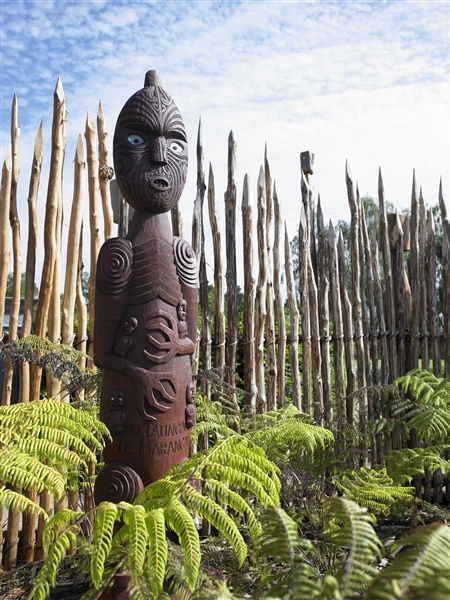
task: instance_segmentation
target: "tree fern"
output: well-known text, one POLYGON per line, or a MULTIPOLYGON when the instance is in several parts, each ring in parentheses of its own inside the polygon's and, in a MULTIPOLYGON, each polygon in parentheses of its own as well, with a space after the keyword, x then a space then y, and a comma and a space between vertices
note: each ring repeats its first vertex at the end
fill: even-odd
POLYGON ((98 372, 81 368, 78 363, 80 358, 89 358, 86 354, 76 350, 73 346, 53 343, 47 339, 33 335, 5 344, 0 341, 0 358, 8 357, 14 365, 19 361, 37 365, 45 371, 50 373, 63 383, 64 388, 71 393, 83 388, 91 389, 98 386, 99 381, 98 372))
POLYGON ((445 443, 450 433, 450 378, 444 379, 435 377, 432 373, 421 369, 416 369, 397 379, 394 383, 397 388, 402 388, 407 396, 403 410, 404 418, 409 429, 416 429, 422 440, 428 443, 445 443))
MULTIPOLYGON (((273 506, 279 503, 279 491, 278 468, 265 457, 263 451, 241 436, 235 435, 220 441, 211 449, 196 455, 184 463, 172 467, 166 475, 143 490, 131 505, 124 503, 117 504, 101 503, 95 510, 95 516, 90 571, 94 587, 100 590, 111 576, 113 569, 107 576, 105 568, 113 562, 112 558, 115 552, 120 559, 121 568, 130 573, 132 580, 131 586, 139 597, 142 592, 143 581, 149 582, 153 596, 157 599, 162 593, 162 586, 167 574, 168 556, 165 530, 168 526, 178 537, 184 559, 184 576, 189 589, 193 591, 198 581, 200 565, 200 539, 192 517, 196 515, 210 521, 229 542, 241 564, 247 555, 247 546, 239 529, 239 522, 245 519, 249 532, 255 537, 261 533, 261 527, 252 511, 255 502, 273 506), (122 519, 122 527, 115 532, 115 522, 122 519), (233 519, 227 509, 234 510, 233 519), (202 486, 202 493, 197 490, 198 485, 202 486), (122 547, 126 553, 119 551, 122 547)), ((49 536, 58 547, 62 548, 56 533, 62 530, 60 524, 54 521, 49 536)), ((83 514, 76 518, 78 523, 83 514)))
POLYGON ((234 435, 236 433, 232 426, 240 425, 240 421, 239 414, 234 410, 234 406, 230 407, 217 400, 211 399, 198 391, 195 398, 196 414, 196 423, 191 434, 191 439, 194 443, 198 442, 199 436, 207 435, 217 440, 234 435))
MULTIPOLYGON (((5 488, 5 486, 0 486, 0 505, 12 510, 22 512, 35 512, 45 520, 48 520, 48 515, 39 505, 21 494, 13 490, 5 488)), ((0 459, 1 461, 1 454, 0 459)))
POLYGON ((254 540, 261 534, 261 525, 255 516, 253 509, 241 495, 230 489, 228 485, 214 479, 202 480, 205 494, 212 498, 217 502, 228 507, 244 517, 246 526, 254 540))
MULTIPOLYGON (((59 499, 67 488, 78 485, 79 477, 85 472, 88 463, 96 464, 96 453, 102 451, 110 435, 106 427, 97 419, 67 404, 54 400, 44 400, 0 407, 0 480, 20 488, 29 489, 35 485, 38 491, 47 490, 59 499)), ((6 494, 0 490, 0 502, 9 507, 24 510, 39 512, 38 506, 29 502, 12 489, 6 494)))
POLYGON ((52 544, 63 534, 65 530, 77 524, 79 519, 82 514, 70 509, 63 509, 55 514, 47 524, 43 533, 42 542, 45 554, 47 554, 52 544))
POLYGON ((448 405, 450 402, 450 378, 438 378, 428 371, 423 369, 414 369, 405 375, 396 379, 394 385, 398 387, 402 387, 414 400, 419 401, 423 404, 430 404, 437 405, 444 404, 448 405))

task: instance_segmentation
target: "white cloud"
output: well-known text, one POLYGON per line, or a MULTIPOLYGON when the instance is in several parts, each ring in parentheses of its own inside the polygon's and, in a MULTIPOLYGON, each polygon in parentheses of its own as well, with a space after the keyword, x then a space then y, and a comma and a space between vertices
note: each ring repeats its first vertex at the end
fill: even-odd
MULTIPOLYGON (((211 159, 214 167, 217 197, 221 203, 226 184, 227 138, 232 128, 238 143, 238 204, 244 175, 248 171, 255 188, 265 142, 291 236, 299 217, 299 152, 309 150, 316 154, 316 172, 312 180, 321 197, 325 221, 348 216, 344 169, 347 157, 362 192, 377 193, 378 166, 382 168, 388 198, 403 207, 409 200, 413 167, 429 202, 435 204, 440 174, 444 176, 444 189, 448 195, 448 29, 449 9, 448 2, 116 2, 40 2, 2 1, 1 150, 3 157, 9 137, 9 110, 14 92, 19 98, 19 118, 22 129, 20 198, 25 209, 34 138, 40 121, 44 118, 46 153, 44 169, 48 169, 53 90, 58 76, 62 76, 68 112, 65 185, 67 202, 71 199, 72 162, 78 133, 83 133, 87 110, 94 118, 101 98, 111 139, 115 120, 124 101, 141 86, 148 68, 160 69, 164 85, 181 109, 190 139, 190 170, 182 207, 188 224, 195 194, 195 146, 199 116, 203 122, 206 170, 211 159)), ((41 206, 45 201, 45 186, 41 185, 41 206)))

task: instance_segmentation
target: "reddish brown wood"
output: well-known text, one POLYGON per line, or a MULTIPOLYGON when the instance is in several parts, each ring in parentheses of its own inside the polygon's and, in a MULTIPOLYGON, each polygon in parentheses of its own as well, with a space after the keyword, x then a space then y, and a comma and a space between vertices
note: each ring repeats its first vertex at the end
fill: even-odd
POLYGON ((187 142, 185 128, 177 107, 162 87, 158 73, 150 70, 146 75, 144 88, 134 94, 126 103, 119 115, 114 136, 114 166, 121 194, 135 210, 127 238, 110 238, 103 246, 98 257, 96 285, 96 336, 94 340, 96 365, 104 369, 100 415, 113 435, 113 442, 104 452, 105 464, 96 481, 95 500, 132 501, 142 488, 158 479, 174 464, 188 458, 190 431, 194 421, 194 393, 190 357, 194 350, 197 328, 197 274, 195 254, 187 242, 172 235, 169 212, 178 201, 184 187, 187 171, 187 142))

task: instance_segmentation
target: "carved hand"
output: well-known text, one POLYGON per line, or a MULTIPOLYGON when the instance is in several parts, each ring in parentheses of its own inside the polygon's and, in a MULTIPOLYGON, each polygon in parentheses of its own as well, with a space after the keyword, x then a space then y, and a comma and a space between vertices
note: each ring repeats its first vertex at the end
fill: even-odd
POLYGON ((159 310, 151 316, 147 323, 146 329, 151 333, 147 333, 147 338, 152 345, 156 347, 159 353, 155 354, 143 350, 144 355, 148 360, 157 364, 164 364, 177 355, 188 355, 193 353, 195 346, 194 342, 188 338, 179 339, 178 334, 178 329, 176 320, 167 312, 163 310, 159 310))
POLYGON ((143 402, 143 410, 147 417, 149 417, 145 409, 146 404, 161 412, 166 412, 172 405, 176 398, 176 392, 173 383, 173 375, 170 373, 164 373, 152 371, 148 371, 142 368, 134 366, 134 379, 138 388, 138 392, 143 402))

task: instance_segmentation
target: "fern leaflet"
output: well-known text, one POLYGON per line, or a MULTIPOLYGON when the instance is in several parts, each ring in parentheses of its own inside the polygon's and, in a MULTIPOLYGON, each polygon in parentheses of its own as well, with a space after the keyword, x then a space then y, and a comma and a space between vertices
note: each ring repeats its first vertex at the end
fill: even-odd
POLYGON ((114 526, 115 522, 118 517, 118 509, 115 504, 108 502, 102 502, 98 507, 96 511, 96 517, 94 523, 94 537, 90 567, 91 578, 95 588, 98 589, 102 581, 105 567, 105 562, 111 550, 114 526))
POLYGON ((161 509, 157 509, 146 514, 145 521, 148 536, 149 552, 148 550, 149 558, 148 562, 151 575, 150 582, 154 596, 158 598, 163 586, 166 572, 166 568, 168 557, 168 546, 166 536, 164 511, 161 509))
POLYGON ((200 544, 198 533, 191 516, 183 504, 177 499, 173 499, 171 503, 164 510, 164 514, 167 525, 178 535, 184 558, 184 563, 186 580, 192 592, 195 588, 198 577, 201 559, 200 544))

